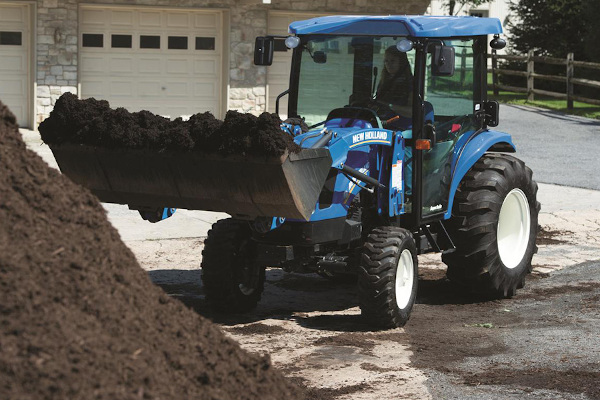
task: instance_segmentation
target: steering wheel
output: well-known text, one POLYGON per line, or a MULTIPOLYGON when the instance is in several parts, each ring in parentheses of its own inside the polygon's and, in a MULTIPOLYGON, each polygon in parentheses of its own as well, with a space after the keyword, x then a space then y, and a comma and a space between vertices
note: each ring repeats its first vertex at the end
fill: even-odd
POLYGON ((354 101, 349 105, 352 107, 356 107, 367 108, 375 112, 382 122, 383 127, 387 124, 397 119, 401 116, 395 111, 386 103, 384 103, 375 99, 362 99, 354 101))

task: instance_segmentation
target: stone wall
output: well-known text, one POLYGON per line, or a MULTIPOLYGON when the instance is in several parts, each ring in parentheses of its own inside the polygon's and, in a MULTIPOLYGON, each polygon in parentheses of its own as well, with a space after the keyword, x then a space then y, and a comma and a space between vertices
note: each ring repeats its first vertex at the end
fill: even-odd
MULTIPOLYGON (((429 4, 429 0, 380 0, 375 2, 368 0, 272 0, 272 4, 262 4, 262 0, 227 0, 221 1, 185 0, 85 0, 86 4, 128 5, 176 7, 192 7, 228 9, 230 20, 229 45, 230 59, 229 79, 230 95, 228 108, 259 113, 265 110, 266 100, 265 92, 266 80, 266 68, 253 66, 254 37, 267 34, 267 18, 269 10, 325 12, 330 13, 365 14, 422 14, 429 4)), ((57 98, 63 93, 68 91, 77 94, 78 72, 78 10, 79 0, 37 0, 37 119, 38 123, 48 116, 57 98)))

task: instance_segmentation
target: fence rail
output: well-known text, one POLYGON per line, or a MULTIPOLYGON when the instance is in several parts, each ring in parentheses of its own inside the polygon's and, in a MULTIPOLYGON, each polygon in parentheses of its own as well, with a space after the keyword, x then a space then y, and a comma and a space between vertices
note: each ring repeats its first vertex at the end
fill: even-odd
POLYGON ((600 99, 593 99, 580 96, 574 95, 574 85, 578 85, 600 89, 600 81, 586 79, 574 78, 574 71, 575 67, 594 69, 600 70, 600 63, 595 63, 580 61, 574 61, 574 53, 569 53, 565 59, 535 56, 531 49, 526 56, 512 55, 499 55, 494 52, 490 57, 492 58, 492 77, 494 94, 497 95, 500 89, 520 93, 527 93, 529 101, 535 100, 535 94, 558 98, 567 100, 567 109, 573 109, 573 100, 596 105, 600 105, 600 99), (535 63, 561 65, 566 65, 566 76, 552 75, 547 75, 535 73, 535 63), (537 89, 535 89, 535 79, 566 83, 566 93, 561 93, 537 89), (519 76, 527 78, 527 88, 504 85, 498 83, 498 75, 504 75, 519 76), (513 61, 524 61, 526 64, 526 71, 518 71, 498 68, 498 60, 502 60, 513 61))

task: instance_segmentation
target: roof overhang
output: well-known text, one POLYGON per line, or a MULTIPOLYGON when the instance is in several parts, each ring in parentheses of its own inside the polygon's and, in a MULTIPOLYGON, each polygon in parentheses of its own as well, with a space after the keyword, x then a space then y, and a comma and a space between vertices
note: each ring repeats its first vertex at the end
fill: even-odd
POLYGON ((395 36, 430 37, 456 37, 473 36, 502 33, 502 27, 500 21, 496 18, 485 18, 465 16, 399 16, 389 15, 387 16, 328 16, 293 22, 289 27, 289 33, 299 35, 316 34, 339 35, 395 36))

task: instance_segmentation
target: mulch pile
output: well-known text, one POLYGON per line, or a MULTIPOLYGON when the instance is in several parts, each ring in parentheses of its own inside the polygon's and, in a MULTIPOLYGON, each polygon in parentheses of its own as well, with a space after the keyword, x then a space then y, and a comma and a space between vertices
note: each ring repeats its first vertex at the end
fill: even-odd
MULTIPOLYGON (((152 283, 108 221, 103 208, 94 196, 47 166, 37 155, 25 148, 12 113, 0 102, 0 399, 299 399, 304 394, 271 366, 269 358, 248 354, 210 322, 167 295, 152 283)), ((78 118, 84 118, 90 110, 79 110, 78 118)), ((98 107, 107 109, 103 103, 97 102, 98 107)), ((76 127, 74 121, 72 132, 80 132, 76 127)))
POLYGON ((172 120, 144 111, 131 113, 123 108, 111 109, 108 102, 94 99, 79 100, 76 96, 70 93, 65 93, 57 101, 51 114, 39 127, 42 138, 46 144, 73 143, 108 148, 150 149, 160 151, 196 151, 206 153, 218 153, 225 156, 233 154, 264 156, 280 156, 287 150, 299 153, 300 147, 294 143, 292 137, 281 130, 281 120, 276 114, 264 113, 257 117, 251 114, 228 111, 224 121, 218 120, 208 112, 196 114, 186 121, 179 118, 172 120))

